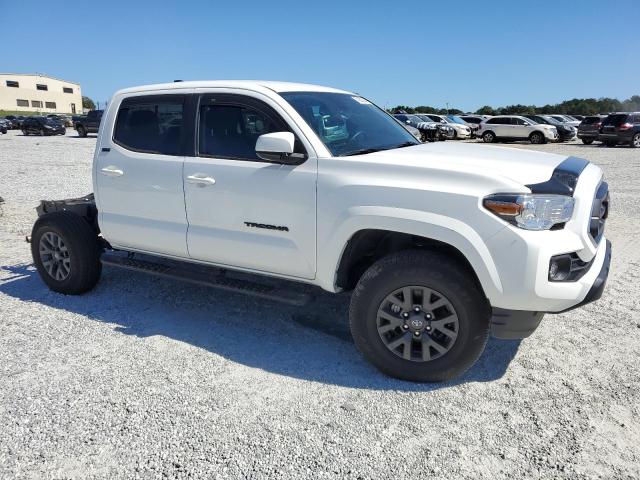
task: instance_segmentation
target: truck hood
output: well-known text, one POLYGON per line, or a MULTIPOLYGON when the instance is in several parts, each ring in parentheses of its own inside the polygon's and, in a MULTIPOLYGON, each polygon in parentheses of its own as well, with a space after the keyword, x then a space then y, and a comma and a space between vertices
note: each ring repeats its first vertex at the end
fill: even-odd
POLYGON ((549 180, 555 168, 567 158, 567 156, 506 147, 498 147, 479 144, 472 144, 447 141, 421 144, 415 146, 377 152, 362 156, 373 163, 396 164, 399 168, 403 166, 431 168, 429 169, 475 172, 479 174, 503 177, 523 185, 539 183, 549 180))

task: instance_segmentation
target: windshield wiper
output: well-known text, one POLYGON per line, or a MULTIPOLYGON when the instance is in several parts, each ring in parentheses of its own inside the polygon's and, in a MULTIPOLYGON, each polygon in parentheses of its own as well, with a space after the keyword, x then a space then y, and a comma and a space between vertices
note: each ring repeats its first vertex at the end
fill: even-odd
POLYGON ((386 150, 385 148, 365 148, 357 150, 356 150, 340 155, 343 156, 350 156, 359 155, 377 152, 379 151, 386 150))
POLYGON ((418 145, 420 143, 409 142, 405 142, 403 143, 402 143, 393 147, 391 149, 402 148, 410 146, 418 145))

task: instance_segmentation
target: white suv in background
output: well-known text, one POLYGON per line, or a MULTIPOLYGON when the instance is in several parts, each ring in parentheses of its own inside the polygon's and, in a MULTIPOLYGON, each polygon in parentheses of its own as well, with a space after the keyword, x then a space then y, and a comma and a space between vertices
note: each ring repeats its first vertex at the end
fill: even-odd
POLYGON ((491 143, 500 140, 524 140, 528 139, 533 144, 540 144, 558 140, 558 133, 555 126, 543 124, 539 124, 534 121, 521 116, 516 116, 502 115, 493 117, 480 124, 477 136, 482 138, 484 142, 491 143))

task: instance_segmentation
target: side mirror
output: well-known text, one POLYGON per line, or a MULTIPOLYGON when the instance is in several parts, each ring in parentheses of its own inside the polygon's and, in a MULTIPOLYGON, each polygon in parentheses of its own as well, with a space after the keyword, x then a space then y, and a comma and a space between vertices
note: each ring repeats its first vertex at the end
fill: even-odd
POLYGON ((260 159, 271 162, 286 164, 297 164, 301 163, 306 159, 306 155, 294 153, 295 137, 293 133, 289 132, 275 132, 264 134, 258 137, 255 148, 256 154, 260 159))

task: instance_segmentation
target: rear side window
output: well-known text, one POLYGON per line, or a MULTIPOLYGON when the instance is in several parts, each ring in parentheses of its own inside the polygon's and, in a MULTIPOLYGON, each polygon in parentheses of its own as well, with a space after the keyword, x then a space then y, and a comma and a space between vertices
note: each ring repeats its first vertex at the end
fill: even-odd
POLYGON ((630 115, 624 114, 615 114, 608 116, 603 123, 605 125, 609 125, 618 126, 626 122, 629 116, 630 115))
POLYGON ((502 117, 503 118, 494 118, 490 119, 485 123, 490 124, 510 124, 511 122, 510 118, 506 118, 502 117))
POLYGON ((199 123, 199 155, 221 158, 261 161, 254 150, 258 137, 263 134, 288 130, 281 121, 266 113, 250 106, 238 104, 202 104, 200 108, 199 123))
POLYGON ((179 155, 182 135, 184 96, 178 95, 166 95, 164 96, 142 97, 133 97, 125 99, 122 103, 118 112, 113 137, 114 142, 129 150, 146 153, 169 155, 179 155))

